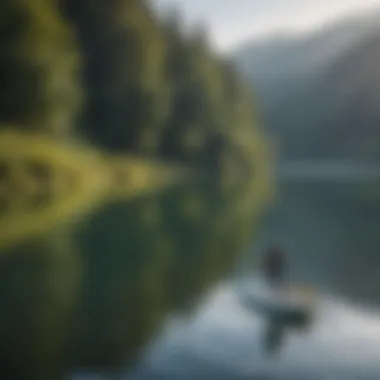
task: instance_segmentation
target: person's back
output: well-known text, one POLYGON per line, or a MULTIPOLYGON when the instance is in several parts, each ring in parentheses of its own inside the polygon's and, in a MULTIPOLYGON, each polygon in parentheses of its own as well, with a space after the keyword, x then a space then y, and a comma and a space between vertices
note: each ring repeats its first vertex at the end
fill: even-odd
POLYGON ((265 252, 262 263, 262 270, 265 277, 271 282, 275 282, 277 283, 282 281, 284 277, 286 267, 285 256, 282 250, 277 247, 271 247, 265 252))

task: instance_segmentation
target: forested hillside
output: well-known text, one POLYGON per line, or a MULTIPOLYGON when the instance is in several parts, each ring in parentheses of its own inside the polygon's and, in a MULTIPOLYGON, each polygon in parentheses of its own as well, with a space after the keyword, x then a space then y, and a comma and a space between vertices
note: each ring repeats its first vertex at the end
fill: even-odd
POLYGON ((76 40, 74 31, 58 12, 54 1, 40 0, 3 0, 0 4, 0 78, 1 85, 0 94, 0 129, 10 128, 25 131, 38 131, 47 132, 52 136, 61 138, 75 132, 73 121, 81 103, 81 86, 79 78, 79 63, 81 54, 77 48, 76 40))
POLYGON ((247 167, 262 154, 264 141, 255 119, 249 89, 239 77, 232 63, 214 53, 201 29, 194 28, 190 33, 182 32, 180 18, 174 13, 162 20, 154 13, 148 1, 140 0, 111 1, 107 0, 61 0, 57 3, 52 0, 3 0, 0 5, 1 20, 0 75, 2 86, 0 101, 0 128, 46 132, 53 137, 83 140, 111 153, 131 153, 209 169, 219 173, 233 162, 240 167, 247 167), (250 149, 239 146, 243 141, 250 149))
POLYGON ((380 157, 380 148, 377 142, 380 122, 379 102, 380 96, 379 67, 380 59, 379 50, 380 42, 379 13, 358 15, 331 25, 327 28, 306 36, 290 37, 284 36, 247 45, 236 52, 235 59, 256 90, 267 126, 277 138, 283 159, 326 159, 368 162, 378 161, 380 157))

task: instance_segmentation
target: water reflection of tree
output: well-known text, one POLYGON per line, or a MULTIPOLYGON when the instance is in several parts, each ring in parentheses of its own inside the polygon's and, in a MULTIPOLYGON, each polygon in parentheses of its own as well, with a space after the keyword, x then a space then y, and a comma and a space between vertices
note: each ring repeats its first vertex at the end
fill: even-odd
POLYGON ((83 301, 79 312, 77 330, 73 344, 72 357, 77 365, 108 368, 123 365, 127 359, 133 360, 140 349, 150 340, 167 314, 189 306, 214 283, 231 270, 236 257, 251 240, 254 219, 256 215, 252 201, 255 197, 248 187, 234 191, 223 193, 217 190, 215 186, 203 185, 177 189, 157 197, 128 204, 117 204, 107 207, 93 219, 88 227, 81 232, 79 239, 83 260, 86 270, 84 281, 83 301))
MULTIPOLYGON (((253 225, 262 204, 257 192, 263 191, 254 183, 241 184, 223 191, 214 184, 206 183, 179 187, 155 196, 126 203, 120 202, 105 206, 85 224, 78 224, 78 231, 74 232, 75 225, 65 227, 67 231, 55 225, 43 235, 29 236, 24 239, 8 248, 2 247, 0 269, 0 302, 2 313, 0 317, 0 345, 2 378, 29 379, 53 379, 65 370, 81 367, 94 367, 98 370, 114 370, 134 360, 144 346, 152 339, 169 312, 182 310, 190 306, 216 282, 230 271, 237 256, 251 241, 253 225)), ((24 223, 38 223, 38 215, 33 219, 30 214, 42 207, 49 208, 49 201, 45 200, 34 208, 28 205, 24 223)), ((4 208, 2 218, 8 221, 11 210, 4 208)), ((23 213, 19 210, 18 216, 22 225, 23 213)))
POLYGON ((80 280, 80 266, 78 261, 79 257, 63 232, 55 233, 51 232, 49 237, 33 243, 23 244, 8 250, 8 255, 3 257, 0 266, 0 303, 1 307, 0 328, 0 378, 5 379, 52 379, 59 378, 64 366, 64 357, 76 301, 77 288, 80 280))

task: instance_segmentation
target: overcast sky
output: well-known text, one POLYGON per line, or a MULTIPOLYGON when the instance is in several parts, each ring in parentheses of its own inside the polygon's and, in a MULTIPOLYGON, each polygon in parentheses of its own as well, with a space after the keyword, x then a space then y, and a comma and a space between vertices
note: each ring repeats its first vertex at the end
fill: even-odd
POLYGON ((370 9, 380 9, 380 0, 153 0, 158 6, 163 7, 172 4, 179 5, 188 21, 205 20, 209 26, 212 40, 219 49, 227 50, 252 37, 257 37, 278 32, 280 30, 292 32, 302 32, 322 26, 326 22, 347 15, 370 9))

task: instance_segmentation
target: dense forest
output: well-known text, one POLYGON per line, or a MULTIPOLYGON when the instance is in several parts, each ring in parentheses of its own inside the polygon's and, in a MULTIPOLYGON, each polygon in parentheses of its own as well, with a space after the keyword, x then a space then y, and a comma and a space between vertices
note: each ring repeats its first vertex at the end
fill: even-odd
POLYGON ((137 154, 215 170, 220 173, 233 162, 249 168, 263 140, 255 122, 250 93, 229 60, 214 53, 201 27, 185 33, 181 27, 180 16, 175 12, 159 19, 148 2, 143 0, 62 0, 57 3, 52 0, 5 0, 0 3, 0 47, 0 76, 2 84, 0 103, 0 121, 2 129, 11 128, 26 131, 41 131, 54 137, 88 142, 108 152, 137 154))

